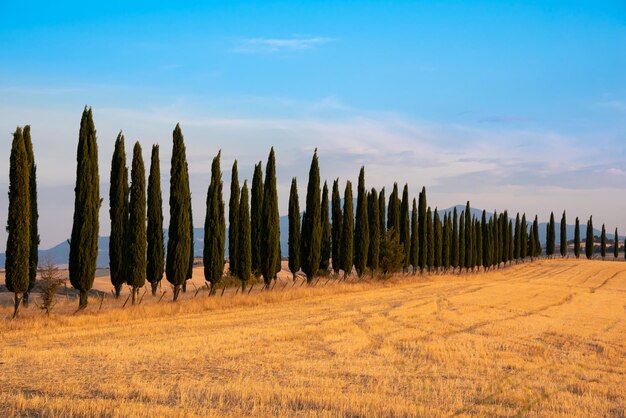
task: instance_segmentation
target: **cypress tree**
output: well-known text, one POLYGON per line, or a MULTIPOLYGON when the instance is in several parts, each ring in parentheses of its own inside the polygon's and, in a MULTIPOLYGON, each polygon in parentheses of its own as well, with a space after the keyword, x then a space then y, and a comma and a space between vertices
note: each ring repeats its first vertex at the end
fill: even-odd
POLYGON ((427 243, 426 206, 427 206, 426 197, 426 191, 424 186, 419 194, 418 209, 418 237, 419 245, 418 243, 419 257, 419 269, 423 272, 425 267, 427 263, 427 256, 428 252, 427 243))
POLYGON ((491 240, 492 242, 491 254, 489 256, 490 265, 495 267, 499 267, 499 259, 501 255, 501 237, 499 223, 499 217, 495 209, 492 218, 492 233, 493 235, 491 240))
POLYGON ((408 186, 406 183, 403 189, 403 194, 401 203, 400 208, 400 217, 399 221, 400 227, 400 240, 404 247, 404 252, 403 267, 404 271, 408 271, 408 269, 410 262, 410 235, 409 204, 409 199, 408 186))
POLYGON ((605 225, 603 223, 602 227, 601 238, 601 256, 603 260, 605 259, 606 255, 606 247, 607 241, 605 225))
POLYGON ((92 288, 95 275, 98 251, 99 210, 101 205, 101 200, 99 192, 99 182, 96 132, 91 108, 85 107, 81 121, 77 157, 77 168, 75 192, 75 203, 73 224, 70 244, 69 265, 69 275, 72 286, 80 291, 79 309, 84 309, 88 303, 88 291, 92 288))
POLYGON ((262 222, 263 224, 262 213, 264 192, 263 187, 263 179, 262 164, 260 160, 259 163, 255 165, 251 190, 251 211, 250 215, 251 221, 251 237, 252 271, 257 277, 261 275, 261 262, 262 258, 261 254, 262 236, 262 222))
POLYGON ((428 271, 431 272, 435 266, 435 246, 433 218, 432 213, 429 206, 426 213, 426 221, 427 243, 427 261, 428 271))
POLYGON ((454 271, 458 267, 459 263, 459 238, 458 234, 459 234, 457 209, 458 208, 454 207, 453 212, 451 239, 451 266, 454 271))
POLYGON ((391 229, 395 229, 399 237, 400 221, 400 201, 398 197, 399 195, 397 183, 394 183, 393 187, 392 192, 389 197, 388 210, 387 226, 387 230, 391 229))
POLYGON ((520 236, 521 234, 520 243, 520 257, 522 260, 526 259, 528 251, 528 228, 526 220, 525 213, 522 215, 522 219, 520 229, 520 236))
POLYGON ((587 259, 591 259, 593 257, 594 251, 594 242, 593 227, 593 223, 592 216, 590 216, 590 218, 587 224, 586 239, 586 246, 585 251, 587 259))
POLYGON ((482 241, 481 228, 480 221, 474 217, 474 231, 475 243, 474 245, 475 249, 474 260, 474 264, 472 267, 476 266, 479 270, 483 254, 482 241))
POLYGON ((464 211, 461 211, 459 223, 458 251, 458 262, 459 272, 461 272, 464 264, 465 256, 465 220, 464 211))
POLYGON ((148 180, 147 195, 147 268, 146 273, 147 279, 151 284, 152 294, 156 296, 156 291, 163 277, 164 265, 164 249, 163 226, 162 199, 160 180, 160 169, 159 146, 153 144, 151 156, 150 174, 148 180))
POLYGON ((443 235, 442 243, 443 245, 442 262, 442 266, 446 272, 450 266, 450 262, 451 240, 451 226, 450 213, 444 214, 443 235))
POLYGON ((465 246, 465 257, 464 266, 467 270, 471 267, 473 260, 473 250, 472 231, 473 225, 470 204, 469 200, 466 205, 465 212, 465 229, 466 227, 465 238, 466 241, 465 246))
POLYGON ((229 253, 229 265, 230 275, 238 277, 237 266, 237 262, 239 258, 238 251, 238 230, 240 194, 240 189, 238 177, 238 173, 237 160, 235 160, 232 166, 229 205, 229 226, 228 233, 229 243, 228 247, 229 253))
POLYGON ((204 251, 203 255, 204 273, 205 280, 211 283, 210 294, 215 294, 216 287, 221 280, 224 272, 225 220, 224 211, 222 175, 220 166, 221 152, 220 150, 213 160, 211 172, 211 181, 207 191, 206 210, 206 214, 204 228, 204 251))
POLYGON ((485 270, 489 268, 491 264, 490 255, 490 250, 491 242, 490 231, 488 230, 490 223, 488 225, 486 218, 486 212, 487 211, 483 210, 481 220, 481 230, 483 250, 482 257, 482 265, 485 270))
POLYGON ((29 279, 28 291, 23 296, 23 302, 26 307, 28 304, 29 294, 35 286, 38 263, 38 253, 40 241, 38 230, 38 207, 37 190, 36 167, 30 131, 30 125, 26 125, 23 130, 23 134, 29 169, 29 184, 30 224, 29 279))
POLYGON ((566 212, 564 211, 561 219, 560 228, 560 253, 562 257, 568 256, 567 255, 567 233, 566 212))
POLYGON ((356 217, 354 235, 354 263, 358 276, 360 277, 364 274, 367 264, 367 258, 369 250, 369 229, 367 213, 367 199, 365 187, 364 170, 362 166, 359 175, 357 195, 357 202, 356 217))
POLYGON ((509 264, 512 264, 511 263, 515 257, 514 256, 514 250, 515 250, 514 246, 513 231, 513 226, 512 221, 509 221, 508 228, 508 232, 510 239, 509 238, 508 249, 508 254, 509 264))
POLYGON ((577 259, 579 258, 580 254, 580 246, 581 242, 580 233, 580 224, 579 219, 580 218, 576 217, 575 227, 574 248, 574 254, 577 259))
POLYGON ((555 251, 555 224, 554 215, 551 211, 550 220, 548 224, 549 229, 548 234, 548 241, 546 245, 546 255, 550 258, 554 255, 555 251))
POLYGON ((307 278, 307 282, 311 285, 319 268, 321 257, 321 212, 320 189, 319 162, 318 161, 317 150, 315 150, 310 167, 308 182, 305 213, 303 214, 301 248, 302 250, 301 257, 302 269, 307 278))
POLYGON ((443 242, 443 230, 441 221, 440 217, 438 213, 438 209, 436 207, 434 214, 433 229, 434 227, 434 265, 437 273, 442 266, 443 242))
POLYGON ((339 182, 336 178, 333 183, 332 198, 332 228, 331 233, 332 243, 331 247, 332 253, 332 265, 334 273, 338 274, 341 268, 341 257, 340 253, 341 245, 342 221, 343 214, 342 216, 341 200, 339 190, 339 182))
POLYGON ((320 253, 321 257, 319 265, 319 269, 326 274, 330 267, 330 261, 332 249, 332 242, 330 218, 329 193, 327 183, 325 180, 322 190, 321 213, 321 242, 320 253))
POLYGON ((370 193, 368 195, 368 214, 369 240, 368 265, 373 276, 379 267, 381 234, 380 225, 378 194, 375 188, 372 188, 370 193))
POLYGON ((517 262, 521 257, 521 240, 522 236, 521 231, 520 217, 518 212, 516 216, 514 239, 514 258, 517 262))
POLYGON ((614 247, 613 245, 614 253, 614 258, 617 259, 619 255, 619 244, 618 231, 616 227, 614 237, 614 247))
POLYGON ((413 269, 413 274, 416 274, 418 267, 419 249, 418 226, 418 212, 416 199, 414 197, 411 215, 411 227, 410 248, 410 252, 409 261, 413 269))
POLYGON ((186 158, 186 150, 182 131, 178 123, 173 132, 173 147, 170 171, 170 193, 169 197, 170 219, 168 233, 166 268, 166 279, 174 286, 173 301, 177 301, 181 288, 186 280, 189 264, 190 252, 191 254, 189 227, 191 223, 190 214, 190 197, 189 182, 186 158))
POLYGON ((535 240, 535 230, 536 226, 534 222, 531 225, 528 244, 528 254, 530 255, 531 261, 533 261, 535 256, 536 256, 537 249, 536 248, 537 244, 535 240))
POLYGON ((128 201, 129 195, 124 137, 120 131, 115 142, 115 146, 111 164, 109 199, 109 211, 111 223, 111 230, 109 244, 110 276, 111 282, 115 290, 115 297, 119 298, 122 286, 126 283, 127 277, 125 270, 126 263, 125 258, 127 254, 127 230, 129 223, 128 219, 129 213, 128 201))
POLYGON ((13 137, 10 159, 9 192, 9 204, 7 222, 7 229, 8 235, 6 249, 5 272, 5 283, 8 290, 14 293, 14 318, 18 315, 20 306, 24 293, 28 292, 29 287, 30 261, 30 242, 31 236, 30 231, 31 215, 30 206, 29 161, 21 128, 17 127, 13 137))
POLYGON ((341 242, 341 248, 340 252, 341 258, 341 267, 344 272, 344 277, 347 277, 351 273, 353 265, 353 253, 354 245, 353 241, 354 237, 354 221, 353 198, 351 182, 347 180, 344 195, 344 201, 342 227, 341 242))
POLYGON ((301 266, 300 259, 301 246, 300 233, 300 216, 299 201, 297 189, 297 181, 295 177, 292 179, 290 191, 288 215, 289 225, 288 250, 289 250, 289 268, 292 273, 294 282, 296 279, 296 275, 301 266))
MULTIPOLYGON (((268 287, 274 277, 280 264, 280 235, 279 222, 278 201, 276 183, 276 166, 274 150, 272 146, 266 166, 262 213, 261 236, 261 267, 266 287, 268 287)), ((304 271, 305 265, 305 260, 301 260, 304 271)), ((319 186, 318 188, 318 197, 319 195, 319 186)), ((303 223, 306 223, 306 218, 303 223)))
MULTIPOLYGON (((541 256, 542 252, 542 245, 539 236, 539 227, 538 218, 539 217, 535 216, 534 223, 534 232, 535 252, 534 256, 537 257, 541 256)), ((552 232, 551 231, 552 237, 553 239, 554 235, 554 228, 551 228, 552 232)), ((554 244, 553 247, 554 249, 554 244)))
POLYGON ((146 207, 145 170, 142 155, 142 150, 138 141, 134 146, 132 163, 129 210, 129 220, 127 232, 127 272, 126 270, 127 283, 131 288, 132 303, 135 304, 137 300, 139 289, 144 286, 147 268, 146 249, 147 245, 146 236, 146 207))
POLYGON ((251 228, 249 208, 248 197, 248 188, 247 183, 245 180, 241 192, 241 198, 238 210, 239 219, 238 220, 238 247, 237 273, 242 285, 242 295, 245 290, 245 286, 251 275, 251 228))
POLYGON ((386 227, 386 203, 385 190, 384 186, 379 194, 379 209, 378 207, 379 215, 380 235, 380 239, 381 245, 384 240, 387 232, 386 227))

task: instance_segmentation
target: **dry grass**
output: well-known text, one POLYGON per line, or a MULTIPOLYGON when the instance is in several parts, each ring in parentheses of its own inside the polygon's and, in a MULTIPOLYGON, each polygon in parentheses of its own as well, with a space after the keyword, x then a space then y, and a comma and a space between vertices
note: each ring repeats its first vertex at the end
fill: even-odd
MULTIPOLYGON (((155 303, 148 294, 143 305, 119 310, 120 301, 105 301, 101 312, 95 299, 86 312, 73 316, 56 307, 49 319, 30 307, 18 321, 0 321, 0 415, 87 416, 393 416, 512 415, 625 416, 626 393, 626 263, 604 263, 596 261, 556 260, 522 265, 492 273, 463 276, 434 276, 427 278, 396 278, 386 283, 334 284, 324 287, 288 289, 278 292, 208 298, 205 294, 180 303, 155 303)), ((8 318, 10 311, 0 307, 0 316, 8 318)))

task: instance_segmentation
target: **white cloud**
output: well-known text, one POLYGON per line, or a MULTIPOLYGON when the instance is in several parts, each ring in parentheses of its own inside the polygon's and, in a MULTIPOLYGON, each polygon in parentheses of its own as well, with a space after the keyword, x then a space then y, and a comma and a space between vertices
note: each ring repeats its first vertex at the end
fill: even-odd
POLYGON ((233 50, 234 52, 243 53, 272 53, 299 50, 308 50, 330 42, 335 39, 327 37, 297 36, 288 38, 266 38, 262 37, 254 38, 249 38, 241 40, 233 50))

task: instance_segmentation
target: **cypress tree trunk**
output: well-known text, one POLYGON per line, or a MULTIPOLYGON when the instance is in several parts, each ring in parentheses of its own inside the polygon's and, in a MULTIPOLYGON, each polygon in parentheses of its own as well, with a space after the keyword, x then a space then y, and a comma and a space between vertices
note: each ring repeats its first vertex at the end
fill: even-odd
POLYGON ((239 218, 238 222, 239 226, 238 231, 238 254, 239 258, 237 264, 238 267, 237 272, 242 284, 242 295, 245 290, 246 283, 249 279, 251 275, 251 229, 249 209, 248 198, 248 188, 247 183, 245 180, 241 192, 241 198, 239 206, 239 218))
POLYGON ((127 255, 127 234, 129 210, 128 203, 129 194, 124 137, 121 130, 115 142, 115 146, 111 164, 109 199, 109 211, 111 223, 111 230, 109 243, 110 275, 111 282, 115 291, 115 297, 119 298, 122 286, 127 281, 125 256, 127 255))
POLYGON ((280 238, 279 223, 278 200, 276 186, 276 166, 274 150, 272 146, 266 166, 266 170, 261 222, 261 261, 262 273, 264 277, 265 285, 268 289, 272 279, 276 273, 276 269, 280 262, 280 247, 279 236, 280 238))
POLYGON ((169 198, 170 214, 170 220, 168 232, 166 271, 166 278, 174 287, 173 301, 177 300, 182 286, 186 280, 191 250, 190 241, 190 198, 189 183, 186 159, 186 153, 183 135, 178 123, 173 132, 173 148, 170 172, 170 194, 169 198))
POLYGON ((311 163, 308 182, 305 212, 303 216, 301 244, 301 259, 302 269, 307 278, 307 282, 311 284, 319 268, 321 258, 320 254, 321 246, 321 218, 320 183, 318 159, 316 149, 311 163))
POLYGON ((97 152, 96 133, 91 110, 85 107, 81 121, 77 157, 77 170, 75 192, 75 203, 73 224, 70 244, 69 265, 69 276, 72 286, 80 292, 79 309, 84 309, 88 304, 87 293, 92 287, 95 276, 98 251, 99 211, 101 203, 99 191, 98 157, 97 152))
POLYGON ((263 197, 264 193, 263 186, 263 181, 262 164, 259 160, 259 163, 255 165, 252 183, 251 196, 251 248, 252 260, 251 264, 253 272, 257 277, 261 275, 261 240, 262 234, 261 227, 263 222, 262 217, 263 197))
POLYGON ((564 211, 561 219, 560 228, 560 253, 562 257, 566 257, 567 255, 567 229, 566 212, 564 211))
POLYGON ((332 246, 329 200, 329 190, 326 182, 324 182, 321 205, 321 247, 320 251, 321 257, 319 268, 325 274, 327 273, 330 267, 330 262, 332 246))
POLYGON ((574 254, 577 259, 579 258, 580 254, 580 246, 581 242, 580 231, 580 224, 579 219, 580 218, 576 217, 575 227, 574 248, 574 254))
POLYGON ((399 221, 400 227, 400 240, 403 245, 404 249, 403 269, 406 273, 410 264, 410 235, 409 204, 409 199, 408 186, 406 183, 403 189, 403 194, 400 207, 400 217, 399 221))
POLYGON ((381 237, 378 194, 375 188, 372 188, 370 193, 368 195, 368 216, 369 238, 368 266, 373 277, 379 267, 380 253, 380 241, 381 237))
POLYGON ((435 266, 435 259, 434 261, 435 253, 434 230, 433 220, 431 210, 429 206, 426 213, 426 220, 427 242, 427 261, 428 271, 431 272, 435 266))
POLYGON ((339 190, 339 183, 337 178, 333 183, 332 198, 332 229, 331 233, 332 237, 332 265, 334 273, 338 274, 341 268, 341 257, 340 253, 341 245, 342 221, 343 216, 342 213, 341 202, 339 190))
POLYGON ((424 186, 420 194, 419 193, 418 214, 418 235, 419 243, 418 247, 419 253, 419 269, 423 272, 426 266, 427 262, 427 236, 426 213, 426 191, 424 186))
POLYGON ((606 244, 607 240, 606 233, 605 225, 603 223, 602 227, 601 238, 601 256, 603 260, 605 259, 606 255, 606 244))
POLYGON ((365 272, 369 250, 369 229, 367 213, 367 199, 365 187, 364 170, 362 166, 359 174, 356 217, 354 236, 354 263, 358 276, 361 277, 365 272))
POLYGON ((409 261, 412 266, 413 274, 416 274, 418 267, 419 248, 418 227, 418 212, 416 200, 414 197, 411 215, 411 225, 410 250, 409 261))
POLYGON ((9 204, 7 222, 7 230, 8 234, 6 250, 5 275, 5 282, 8 290, 14 293, 14 319, 18 314, 23 295, 29 290, 30 258, 30 217, 31 213, 30 206, 30 180, 29 161, 21 128, 17 127, 13 137, 10 159, 9 190, 9 204))
POLYGON ((344 278, 351 274, 353 263, 353 253, 354 223, 353 198, 351 182, 347 180, 344 195, 344 200, 341 241, 341 267, 344 272, 344 278))
POLYGON ((146 202, 145 179, 145 170, 142 155, 142 150, 138 141, 134 144, 131 175, 131 179, 129 211, 129 218, 127 240, 127 283, 132 289, 132 303, 134 304, 140 288, 144 286, 147 268, 146 251, 147 242, 146 239, 146 202))
POLYGON ((214 294, 219 283, 224 273, 225 220, 224 211, 222 175, 220 165, 221 151, 213 158, 211 181, 207 192, 206 213, 204 228, 204 246, 203 259, 205 280, 211 283, 211 290, 210 295, 214 294))
POLYGON ((296 275, 301 267, 300 257, 301 249, 300 228, 301 230, 299 201, 297 189, 297 182, 296 177, 292 178, 289 201, 289 210, 288 214, 289 222, 289 236, 288 240, 289 258, 289 268, 292 273, 294 282, 296 279, 296 275))
POLYGON ((229 209, 229 225, 228 234, 229 242, 228 246, 229 254, 229 268, 231 276, 238 276, 237 267, 237 262, 239 258, 238 253, 238 230, 240 193, 240 189, 238 177, 238 173, 237 160, 235 160, 232 167, 230 190, 229 209))
POLYGON ((36 167, 30 131, 30 126, 26 125, 23 130, 23 134, 29 169, 29 185, 30 225, 30 246, 29 269, 29 282, 28 291, 24 293, 23 300, 24 305, 28 306, 29 295, 35 285, 38 265, 38 251, 40 240, 38 232, 38 211, 37 190, 36 167))
POLYGON ((147 266, 146 273, 147 279, 151 284, 152 294, 156 295, 157 288, 163 276, 164 266, 164 250, 163 227, 162 198, 160 180, 160 170, 159 145, 153 145, 152 149, 150 171, 148 182, 147 195, 147 266))

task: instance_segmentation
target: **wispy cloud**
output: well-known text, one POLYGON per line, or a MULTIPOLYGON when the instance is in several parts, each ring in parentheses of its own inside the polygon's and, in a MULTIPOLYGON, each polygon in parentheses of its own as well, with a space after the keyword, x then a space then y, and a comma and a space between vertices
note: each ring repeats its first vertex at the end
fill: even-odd
POLYGON ((286 38, 267 38, 263 37, 242 39, 235 47, 232 51, 239 53, 272 53, 288 51, 303 50, 308 50, 333 41, 334 38, 314 36, 295 36, 286 38))

